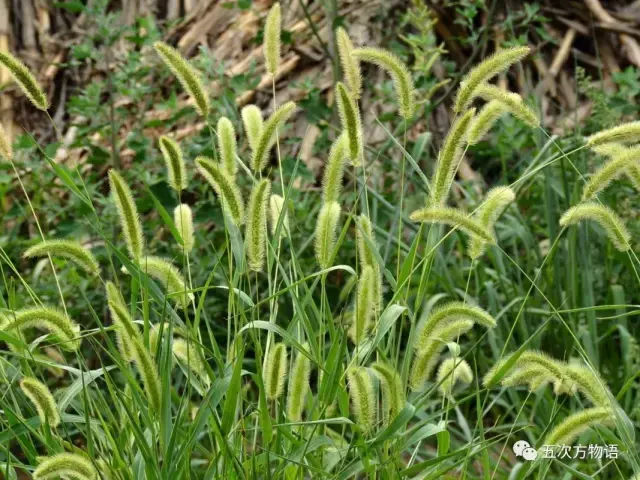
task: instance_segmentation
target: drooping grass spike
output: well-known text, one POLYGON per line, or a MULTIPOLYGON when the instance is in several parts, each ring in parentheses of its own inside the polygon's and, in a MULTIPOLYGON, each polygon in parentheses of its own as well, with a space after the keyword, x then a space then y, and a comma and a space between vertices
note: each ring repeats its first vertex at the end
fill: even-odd
POLYGON ((210 107, 209 100, 201 81, 201 74, 186 60, 182 56, 179 51, 163 42, 155 42, 154 48, 162 60, 172 72, 192 98, 200 115, 205 118, 208 116, 210 107))
POLYGON ((442 326, 434 331, 430 340, 420 349, 415 349, 415 357, 411 371, 410 382, 410 386, 412 390, 417 391, 421 389, 425 382, 431 375, 439 359, 441 353, 449 342, 456 341, 473 327, 474 323, 472 320, 464 319, 459 319, 442 326))
POLYGON ((52 308, 42 307, 31 307, 16 311, 9 319, 9 322, 2 328, 10 333, 13 330, 21 332, 28 328, 36 328, 40 330, 45 330, 53 334, 57 338, 60 343, 61 348, 71 351, 75 351, 79 348, 81 340, 79 337, 80 329, 71 319, 61 312, 52 308))
POLYGON ((174 210, 174 223, 183 241, 183 249, 186 254, 190 253, 194 247, 195 241, 193 221, 193 214, 191 208, 186 204, 179 204, 174 210))
POLYGON ((178 143, 166 136, 161 136, 159 140, 159 144, 161 152, 165 161, 168 175, 168 183, 178 194, 188 186, 188 181, 185 163, 181 149, 178 143))
POLYGON ((98 480, 98 473, 93 464, 85 456, 77 454, 64 452, 51 456, 42 458, 38 466, 33 473, 33 480, 52 480, 64 477, 72 478, 75 480, 98 480))
MULTIPOLYGON (((628 147, 620 143, 606 143, 592 147, 593 151, 601 155, 607 156, 611 158, 618 157, 628 152, 633 147, 628 147)), ((640 191, 640 163, 633 163, 625 173, 634 186, 636 190, 640 191)))
POLYGON ((354 99, 357 100, 360 98, 362 91, 362 79, 359 61, 353 53, 354 48, 350 38, 343 27, 336 28, 336 37, 338 52, 345 81, 354 99))
POLYGON ((64 240, 46 240, 27 249, 24 254, 24 258, 38 258, 50 255, 53 257, 61 257, 69 260, 76 264, 88 273, 97 274, 100 272, 100 266, 90 250, 86 248, 76 241, 64 240))
POLYGON ((488 81, 500 73, 506 70, 512 65, 520 61, 529 54, 530 48, 525 46, 508 48, 495 53, 473 68, 461 81, 455 101, 454 107, 454 111, 458 113, 462 112, 471 102, 475 96, 476 90, 478 86, 488 81))
POLYGON ((614 142, 627 144, 640 142, 640 121, 635 121, 613 127, 599 132, 592 135, 587 138, 587 146, 592 147, 614 142))
POLYGON ((438 155, 436 167, 431 181, 430 206, 442 206, 446 203, 450 188, 457 171, 463 155, 462 147, 465 140, 469 125, 475 114, 475 109, 470 109, 458 117, 451 126, 438 155))
POLYGON ((357 288, 354 321, 352 326, 349 331, 349 334, 356 345, 360 344, 366 337, 368 331, 372 328, 373 318, 375 312, 374 297, 375 281, 373 267, 366 265, 361 272, 357 288))
POLYGON ((196 157, 196 164, 199 171, 212 186, 221 200, 222 205, 229 217, 238 227, 244 223, 244 207, 242 198, 239 190, 233 178, 226 173, 221 167, 212 160, 205 157, 196 157))
POLYGON ((509 112, 529 126, 535 128, 539 126, 540 122, 536 113, 531 108, 527 106, 521 96, 515 93, 506 91, 493 85, 484 84, 477 87, 475 94, 487 101, 492 101, 496 100, 504 104, 507 108, 509 112))
POLYGON ((440 306, 433 309, 416 338, 415 349, 419 351, 423 349, 435 334, 436 330, 443 326, 462 319, 471 321, 475 324, 481 325, 487 328, 493 328, 497 325, 495 319, 485 310, 477 306, 458 301, 453 301, 440 306))
POLYGON ((436 381, 439 386, 439 390, 442 395, 447 396, 451 395, 454 386, 459 382, 463 383, 467 385, 471 383, 474 377, 473 372, 467 361, 463 359, 455 357, 451 357, 444 360, 441 364, 438 370, 436 381))
POLYGON ((29 377, 23 377, 20 383, 20 387, 25 394, 31 401, 35 407, 42 424, 47 424, 53 427, 57 427, 60 423, 60 417, 58 407, 54 398, 48 387, 37 379, 29 377))
POLYGON ((600 192, 607 188, 610 183, 629 171, 633 167, 637 168, 640 163, 640 146, 627 149, 618 155, 612 157, 589 178, 583 190, 582 200, 591 200, 600 192))
POLYGON ((267 72, 273 76, 276 75, 280 61, 281 51, 281 42, 280 38, 281 34, 281 10, 279 2, 275 2, 271 8, 266 20, 264 30, 264 49, 265 63, 267 72))
POLYGON ((338 137, 331 146, 327 162, 324 171, 322 184, 323 192, 323 203, 327 203, 338 202, 342 189, 342 185, 347 156, 347 143, 348 139, 347 135, 344 131, 338 137))
MULTIPOLYGON (((300 352, 296 356, 289 382, 287 402, 287 416, 290 421, 295 422, 301 421, 307 395, 310 389, 309 380, 311 368, 311 364, 309 358, 300 352)), ((308 351, 308 345, 306 344, 302 346, 308 351)))
POLYGON ((608 426, 613 424, 615 419, 612 409, 601 407, 589 408, 573 414, 567 417, 555 427, 551 431, 546 437, 544 441, 544 445, 570 445, 585 431, 595 426, 608 426))
POLYGON ((236 160, 237 150, 237 144, 234 126, 229 119, 225 117, 221 117, 217 124, 217 128, 218 146, 221 164, 223 165, 227 173, 231 176, 235 176, 238 169, 238 165, 236 160))
POLYGON ((440 354, 449 342, 457 340, 477 323, 488 328, 493 328, 496 324, 495 319, 487 312, 479 307, 456 301, 434 308, 419 331, 415 341, 415 356, 410 379, 410 386, 414 391, 421 389, 424 383, 430 376, 437 363, 440 354))
POLYGON ((134 352, 132 346, 134 339, 142 340, 138 327, 132 320, 128 309, 120 292, 112 282, 106 282, 106 288, 108 304, 112 319, 117 329, 116 334, 118 346, 123 358, 130 360, 134 359, 134 352))
POLYGON ((323 204, 320 211, 316 225, 315 234, 315 252, 318 263, 322 269, 326 269, 330 267, 333 254, 335 248, 336 236, 336 230, 340 214, 340 205, 336 202, 323 204))
POLYGON ((27 98, 38 109, 45 111, 49 108, 49 102, 45 93, 41 86, 28 68, 18 59, 6 51, 0 51, 0 65, 4 65, 27 98))
POLYGON ((241 114, 246 136, 252 152, 255 150, 258 142, 263 130, 263 121, 261 109, 255 105, 247 105, 242 109, 241 114))
MULTIPOLYGON (((489 230, 493 232, 495 223, 509 205, 515 201, 515 193, 510 187, 495 187, 488 192, 484 201, 474 214, 474 218, 476 218, 480 224, 489 230)), ((484 252, 486 246, 486 242, 476 236, 472 236, 468 250, 470 257, 474 259, 480 257, 484 252)))
POLYGON ((177 303, 181 304, 183 308, 187 308, 188 304, 194 300, 194 294, 190 293, 184 281, 184 277, 176 267, 168 261, 162 258, 155 256, 148 256, 141 260, 140 269, 154 279, 167 289, 167 294, 177 303))
POLYGON ((377 406, 376 402, 373 382, 366 368, 362 367, 353 367, 347 371, 349 394, 353 407, 356 419, 356 424, 365 436, 372 430, 376 420, 377 414, 377 406))
POLYGON ((382 389, 383 421, 384 425, 388 425, 404 407, 406 403, 406 399, 404 387, 399 373, 389 364, 382 362, 376 362, 371 367, 378 378, 382 389))
POLYGON ((434 223, 444 224, 460 230, 471 236, 476 236, 488 243, 495 244, 495 238, 493 232, 482 225, 475 219, 464 212, 458 209, 446 207, 428 207, 423 209, 415 211, 410 214, 410 219, 415 222, 434 223))
POLYGON ((416 106, 415 97, 415 89, 410 71, 402 61, 394 54, 381 48, 358 48, 353 51, 353 55, 360 60, 374 64, 382 68, 389 73, 393 81, 398 103, 400 114, 406 120, 410 120, 414 114, 416 106))
POLYGON ((13 154, 12 145, 10 140, 1 123, 0 125, 0 158, 4 158, 6 160, 13 161, 13 154))
POLYGON ((267 399, 272 400, 278 399, 282 394, 284 390, 284 385, 287 373, 287 350, 285 344, 281 343, 277 343, 272 345, 267 357, 267 360, 264 367, 263 376, 266 395, 267 399))
POLYGON ((296 104, 290 101, 280 106, 269 118, 264 124, 252 155, 251 166, 254 173, 258 173, 266 167, 268 159, 268 155, 271 149, 276 142, 278 131, 292 114, 295 110, 296 104))
MULTIPOLYGON (((501 381, 504 386, 508 386, 525 383, 533 390, 547 383, 553 383, 555 395, 566 394, 572 395, 578 390, 585 398, 595 406, 606 407, 611 407, 611 395, 603 379, 589 367, 573 363, 568 364, 539 351, 527 350, 520 355, 509 371, 507 371, 501 381)), ((508 355, 492 367, 485 376, 483 382, 485 386, 490 386, 495 383, 496 372, 504 366, 512 355, 508 355)))
POLYGON ((275 236, 280 218, 282 217, 280 229, 280 237, 287 237, 290 233, 289 219, 285 203, 284 198, 276 194, 272 194, 269 201, 269 208, 270 220, 271 234, 275 236))
POLYGON ((174 355, 183 365, 200 379, 205 385, 209 385, 210 381, 205 362, 197 344, 181 338, 175 338, 172 342, 172 351, 174 355))
POLYGON ((475 145, 484 137, 501 116, 508 112, 507 105, 497 100, 491 100, 482 108, 472 120, 469 126, 467 136, 467 141, 469 145, 475 145))
POLYGON ((626 251, 630 249, 630 241, 631 237, 622 219, 610 208, 594 202, 583 202, 567 210, 562 216, 560 220, 560 225, 564 227, 578 223, 584 220, 592 220, 599 224, 605 231, 610 240, 619 251, 626 251))
POLYGON ((245 236, 245 247, 247 255, 247 262, 250 269, 254 271, 261 271, 264 265, 266 250, 266 240, 267 205, 271 189, 271 185, 269 180, 265 178, 254 185, 251 194, 247 214, 245 236))
POLYGON ((347 142, 347 151, 352 164, 358 167, 364 161, 364 152, 360 114, 356 103, 353 97, 343 83, 339 82, 336 85, 336 97, 343 131, 346 132, 347 142))
POLYGON ((109 177, 110 189, 117 208, 121 227, 123 231, 128 250, 130 255, 133 260, 140 261, 144 250, 144 241, 140 219, 131 191, 119 173, 112 168, 109 172, 109 177))

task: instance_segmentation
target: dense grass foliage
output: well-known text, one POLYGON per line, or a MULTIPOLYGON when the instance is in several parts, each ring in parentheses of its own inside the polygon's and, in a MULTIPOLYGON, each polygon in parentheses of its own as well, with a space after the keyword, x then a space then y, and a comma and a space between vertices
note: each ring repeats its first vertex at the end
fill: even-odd
MULTIPOLYGON (((637 433, 640 417, 638 326, 633 321, 640 277, 633 214, 640 132, 635 122, 565 139, 550 138, 527 99, 488 83, 530 54, 528 46, 505 48, 473 67, 459 83, 450 130, 431 156, 428 135, 409 141, 406 130, 427 111, 433 86, 415 83, 412 70, 392 51, 353 44, 345 29, 338 28, 339 58, 346 75, 335 87, 336 110, 321 188, 310 192, 295 187, 300 160, 288 154, 292 141, 281 141, 292 122, 304 122, 295 103, 274 104, 268 119, 253 105, 221 114, 214 105, 199 69, 166 44, 155 42, 152 50, 192 100, 194 116, 207 127, 193 144, 163 136, 153 147, 163 182, 150 185, 144 167, 119 168, 115 160, 104 178, 88 182, 79 168, 68 168, 51 160, 52 149, 36 142, 17 147, 39 153, 67 202, 84 220, 88 237, 80 241, 41 212, 43 198, 28 187, 29 173, 0 128, 1 161, 22 188, 21 213, 34 223, 33 238, 23 232, 10 246, 0 245, 0 384, 0 472, 11 479, 18 470, 38 479, 335 478, 540 478, 627 478, 640 472, 637 433), (398 119, 390 124, 388 144, 378 152, 367 147, 360 102, 368 87, 360 68, 380 68, 389 75, 398 119), (484 193, 455 181, 460 164, 467 153, 486 158, 513 156, 520 145, 517 164, 484 193), (541 452, 546 445, 617 445, 618 458, 546 459, 541 452), (388 166, 394 184, 381 186, 371 179, 379 166, 388 166), (525 457, 514 454, 511 446, 525 439, 531 446, 525 457)), ((280 6, 276 4, 265 21, 265 67, 275 83, 280 60, 280 6)), ((46 110, 46 98, 32 75, 12 56, 0 58, 37 109, 46 110)))

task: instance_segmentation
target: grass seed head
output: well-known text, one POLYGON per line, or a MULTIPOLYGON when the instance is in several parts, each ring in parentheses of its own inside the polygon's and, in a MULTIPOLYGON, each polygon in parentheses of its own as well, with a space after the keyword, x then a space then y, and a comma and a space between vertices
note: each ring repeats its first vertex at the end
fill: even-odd
POLYGON ((377 415, 377 405, 375 399, 375 395, 373 382, 369 374, 365 368, 361 367, 354 367, 347 371, 349 394, 353 407, 356 419, 356 424, 365 435, 369 433, 373 429, 377 415))
POLYGON ((45 240, 33 246, 26 250, 23 256, 26 258, 40 258, 50 255, 53 257, 61 257, 71 261, 87 272, 93 274, 98 274, 100 270, 99 264, 89 249, 82 246, 79 242, 66 240, 45 240))
POLYGON ((246 136, 252 152, 256 149, 258 142, 263 130, 263 121, 261 109, 255 105, 247 105, 242 109, 241 114, 246 136))
POLYGON ((501 72, 505 71, 512 65, 519 62, 529 54, 530 48, 526 46, 508 48, 497 52, 473 68, 463 79, 460 84, 454 106, 454 111, 458 113, 462 112, 471 102, 476 95, 478 86, 490 80, 501 72))
POLYGON ((440 393, 444 396, 450 396, 454 386, 458 383, 462 383, 468 385, 472 382, 474 377, 473 372, 467 361, 463 359, 451 357, 444 360, 441 364, 438 370, 436 381, 439 386, 440 393))
POLYGON ((110 189, 117 207, 120 224, 124 234, 127 248, 132 259, 138 261, 142 258, 144 247, 144 241, 140 219, 131 191, 119 173, 112 169, 109 172, 110 189))
POLYGON ((267 207, 271 189, 271 185, 268 179, 263 179, 254 185, 251 194, 247 213, 245 237, 245 243, 248 265, 251 270, 256 271, 260 271, 263 269, 266 255, 266 244, 267 238, 266 234, 267 212, 267 207))
POLYGON ((0 65, 2 65, 7 69, 22 91, 33 105, 38 109, 45 111, 49 108, 50 104, 44 91, 41 86, 28 68, 18 59, 9 53, 0 51, 0 65))
POLYGON ((285 344, 281 343, 273 344, 268 354, 263 373, 265 390, 267 399, 272 400, 276 400, 283 394, 285 381, 287 373, 287 350, 285 344))
POLYGON ((230 219, 235 225, 239 226, 244 223, 244 206, 240 191, 237 186, 234 179, 219 165, 212 160, 205 157, 196 157, 196 163, 198 170, 213 187, 230 219))
POLYGON ((320 211, 316 225, 315 234, 315 252, 318 263, 323 270, 330 267, 335 247, 336 237, 336 231, 340 215, 340 205, 336 202, 324 203, 320 211))
POLYGON ((179 51, 163 42, 155 42, 154 47, 161 59, 179 81, 195 103, 197 111, 203 117, 207 118, 210 108, 209 100, 201 81, 201 74, 186 60, 182 56, 179 51))
POLYGON ((436 167, 431 182, 430 205, 435 206, 444 206, 463 155, 462 147, 465 141, 469 126, 475 114, 475 109, 470 109, 458 117, 451 126, 438 155, 436 167))
POLYGON ((479 237, 484 241, 491 244, 495 243, 494 233, 482 225, 475 219, 464 212, 458 209, 446 207, 428 207, 423 209, 415 211, 410 215, 410 219, 415 222, 432 223, 444 224, 462 231, 469 235, 479 237))
POLYGON ((20 387, 27 397, 31 400, 35 407, 42 424, 47 424, 56 428, 60 423, 60 417, 58 407, 55 400, 48 387, 37 379, 29 377, 24 377, 20 383, 20 387))
POLYGON ((186 204, 179 204, 174 210, 174 223, 176 228, 180 234, 183 241, 183 248, 185 255, 191 252, 194 246, 195 242, 193 219, 193 214, 191 208, 186 204))
POLYGON ((336 36, 338 52, 345 81, 349 89, 355 100, 360 98, 362 91, 362 78, 359 61, 357 57, 353 53, 354 48, 350 38, 344 28, 340 27, 336 31, 336 36))
POLYGON ((599 224, 605 231, 610 240, 619 251, 626 251, 631 248, 630 243, 631 237, 622 219, 609 207, 593 202, 583 202, 568 209, 562 216, 560 220, 560 225, 564 227, 575 224, 585 220, 590 220, 599 224))
POLYGON ((160 149, 166 164, 169 185, 178 193, 187 188, 188 182, 185 163, 181 149, 178 143, 166 136, 161 136, 159 140, 160 149))
POLYGON ((13 161, 13 152, 11 142, 1 123, 0 125, 0 158, 3 158, 9 161, 13 161))
POLYGON ((264 124, 252 155, 251 166, 255 174, 261 171, 267 166, 269 152, 276 142, 278 134, 278 130, 283 127, 288 118, 292 115, 296 108, 296 104, 290 101, 280 106, 269 118, 264 124))
POLYGON ((362 131, 360 113, 357 105, 353 97, 347 88, 343 83, 338 82, 336 86, 336 94, 339 112, 343 131, 346 132, 348 150, 348 155, 353 165, 358 166, 362 164, 364 157, 362 131))
MULTIPOLYGON (((290 377, 287 401, 287 416, 290 421, 296 422, 301 421, 307 395, 310 389, 309 380, 311 368, 311 364, 309 358, 300 351, 296 357, 293 367, 292 373, 290 377)), ((308 352, 308 346, 306 343, 303 347, 308 352)))
POLYGON ((385 49, 367 47, 369 48, 359 48, 353 51, 353 55, 360 60, 374 64, 380 67, 390 74, 394 84, 400 115, 406 120, 411 120, 416 108, 415 93, 415 89, 411 73, 404 63, 393 53, 385 49))
POLYGON ((281 53, 281 10, 279 2, 273 4, 267 17, 264 29, 264 51, 266 70, 270 75, 275 76, 277 72, 280 61, 281 53))
POLYGON ((237 153, 237 147, 235 131, 233 125, 229 119, 225 117, 221 117, 218 122, 217 127, 218 146, 221 164, 223 165, 227 173, 232 176, 235 176, 237 172, 238 166, 236 159, 237 153))
POLYGON ((28 328, 34 328, 47 331, 55 336, 60 343, 60 347, 66 350, 74 351, 79 348, 81 340, 79 337, 80 333, 80 328, 68 317, 63 313, 52 308, 44 307, 31 307, 16 311, 9 319, 8 323, 2 328, 10 333, 11 331, 22 332, 28 328))
POLYGON ((77 480, 98 480, 98 473, 92 463, 85 456, 77 454, 64 452, 51 456, 42 458, 38 466, 33 473, 34 480, 51 480, 63 477, 68 477, 77 480))

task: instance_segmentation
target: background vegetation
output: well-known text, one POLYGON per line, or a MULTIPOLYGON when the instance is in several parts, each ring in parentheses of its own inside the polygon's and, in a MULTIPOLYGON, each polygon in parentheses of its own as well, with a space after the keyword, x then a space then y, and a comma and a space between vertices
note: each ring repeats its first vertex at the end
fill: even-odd
MULTIPOLYGON (((81 328, 83 343, 78 353, 66 352, 44 337, 28 334, 27 349, 15 351, 3 331, 0 360, 0 467, 6 478, 29 478, 40 457, 65 451, 87 453, 105 478, 400 478, 504 478, 528 475, 552 478, 630 478, 639 468, 634 434, 640 423, 639 277, 637 256, 617 251, 600 228, 589 223, 563 230, 558 223, 563 212, 580 200, 584 181, 606 158, 582 147, 586 135, 638 118, 640 49, 635 31, 640 20, 637 5, 602 5, 595 0, 566 4, 469 0, 432 2, 282 2, 282 60, 274 82, 265 70, 262 49, 264 22, 270 1, 42 2, 0 0, 0 51, 14 53, 30 67, 51 98, 50 117, 33 109, 4 69, 0 78, 0 121, 13 142, 16 170, 7 162, 0 163, 0 311, 4 314, 41 303, 63 308, 81 328), (370 216, 384 270, 387 337, 366 359, 390 362, 406 382, 410 371, 414 330, 443 302, 457 300, 485 308, 498 323, 495 329, 474 328, 443 352, 443 359, 459 350, 475 374, 471 384, 451 397, 441 395, 433 378, 406 399, 416 409, 387 431, 381 416, 372 432, 364 432, 349 397, 345 369, 363 360, 346 333, 360 269, 354 219, 361 212, 370 216), (452 103, 460 80, 475 64, 498 49, 530 44, 532 55, 497 78, 497 84, 522 95, 540 116, 541 128, 531 128, 512 116, 503 116, 483 141, 467 148, 448 203, 469 212, 478 208, 490 186, 511 185, 518 196, 496 225, 497 245, 472 262, 466 254, 468 236, 412 222, 408 214, 424 205, 439 150, 454 118, 452 103), (264 273, 241 272, 229 267, 230 252, 243 242, 229 234, 219 199, 194 166, 197 156, 216 157, 214 128, 219 117, 228 116, 238 133, 238 156, 248 165, 251 153, 239 112, 245 104, 258 104, 265 118, 290 99, 299 107, 281 131, 267 168, 273 192, 285 196, 289 225, 287 238, 271 240, 264 273), (552 425, 589 404, 578 396, 556 396, 552 389, 484 388, 481 377, 501 358, 524 345, 565 361, 584 359, 599 372, 633 427, 621 433, 620 424, 587 430, 576 443, 619 444, 619 459, 557 461, 532 473, 510 447, 518 439, 539 447, 552 425), (418 111, 407 125, 399 118, 392 79, 377 67, 363 63, 364 93, 360 101, 367 173, 347 168, 341 198, 340 242, 333 264, 343 266, 320 276, 312 242, 320 209, 322 176, 330 147, 341 128, 333 87, 342 78, 334 30, 342 25, 356 45, 380 46, 394 52, 409 66, 417 88, 418 111), (117 282, 149 347, 154 325, 165 325, 180 338, 183 319, 206 361, 208 382, 170 354, 173 336, 166 336, 155 353, 164 399, 158 419, 152 416, 135 370, 117 348, 104 283, 117 282), (167 301, 162 289, 119 271, 128 259, 106 173, 117 168, 134 195, 150 253, 172 260, 188 277, 198 306, 187 315, 167 301), (323 387, 319 366, 313 362, 303 424, 292 422, 285 411, 285 395, 275 402, 264 397, 262 364, 270 343, 287 343, 290 369, 302 342, 312 343, 313 360, 340 373, 323 387), (159 39, 174 45, 201 73, 212 105, 208 121, 199 116, 182 88, 152 48, 159 39), (23 258, 26 249, 40 242, 39 227, 47 238, 76 239, 93 252, 103 269, 100 277, 88 276, 63 259, 38 259, 23 258), (39 378, 54 392, 63 417, 59 428, 44 424, 18 384, 25 375, 39 378), (189 186, 179 195, 170 187, 157 139, 163 134, 179 141, 188 166, 189 186), (187 257, 166 220, 178 203, 188 203, 194 214, 195 248, 187 257), (247 327, 265 321, 271 330, 247 327)), ((633 183, 624 177, 598 197, 625 219, 637 253, 639 199, 633 183)), ((246 199, 253 180, 241 169, 236 179, 246 199)))

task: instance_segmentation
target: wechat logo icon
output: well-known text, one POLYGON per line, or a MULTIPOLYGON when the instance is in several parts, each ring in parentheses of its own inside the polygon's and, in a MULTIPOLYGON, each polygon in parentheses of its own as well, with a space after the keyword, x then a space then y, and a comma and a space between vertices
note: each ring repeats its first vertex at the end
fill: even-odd
POLYGON ((526 440, 518 440, 513 446, 513 450, 517 458, 518 457, 522 457, 524 460, 531 461, 535 460, 538 454, 538 452, 533 448, 530 445, 526 440))

